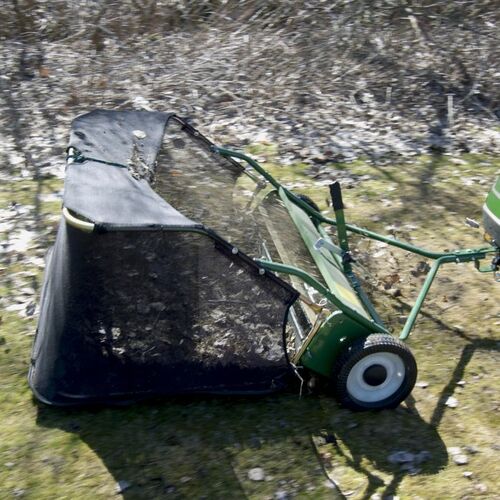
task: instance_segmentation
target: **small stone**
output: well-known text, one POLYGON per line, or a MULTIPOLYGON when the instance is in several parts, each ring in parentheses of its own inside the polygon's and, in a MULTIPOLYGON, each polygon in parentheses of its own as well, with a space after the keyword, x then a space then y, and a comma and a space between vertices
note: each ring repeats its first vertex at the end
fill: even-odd
POLYGON ((259 467, 255 467, 257 468, 253 468, 248 471, 248 478, 252 481, 264 481, 265 479, 265 474, 263 469, 259 467))
POLYGON ((458 455, 461 454, 462 451, 460 447, 448 447, 447 450, 448 453, 452 456, 458 455))
POLYGON ((13 496, 16 497, 20 497, 24 495, 25 494, 25 490, 20 488, 15 488, 12 492, 13 496))
POLYGON ((420 381, 422 382, 418 382, 414 385, 417 387, 425 389, 426 388, 429 386, 429 383, 425 381, 420 381))
POLYGON ((451 408, 456 408, 458 405, 458 400, 452 396, 451 396, 446 400, 445 405, 451 408))
POLYGON ((400 464, 414 461, 415 457, 414 453, 410 453, 405 451, 397 451, 388 456, 388 461, 391 463, 398 463, 400 464))
POLYGON ((123 480, 119 480, 116 485, 116 491, 118 494, 122 493, 127 490, 131 487, 131 483, 130 483, 127 481, 123 480))
POLYGON ((13 153, 11 153, 10 155, 9 153, 8 159, 9 163, 13 166, 19 165, 25 163, 26 161, 25 157, 21 155, 13 153))
POLYGON ((424 275, 428 273, 430 269, 430 267, 428 263, 424 261, 420 261, 417 265, 410 273, 412 276, 417 277, 424 275))
POLYGON ((36 309, 36 303, 34 302, 30 302, 26 307, 26 308, 25 312, 27 317, 32 317, 36 309))
POLYGON ((132 132, 135 138, 136 137, 138 139, 142 139, 146 138, 146 133, 144 131, 140 130, 135 130, 132 132))
POLYGON ((485 493, 488 491, 488 487, 484 484, 483 483, 479 483, 475 485, 475 489, 480 493, 485 493))
POLYGON ((5 465, 5 467, 10 468, 14 467, 15 463, 13 462, 7 462, 3 465, 5 465))
POLYGON ((275 492, 274 497, 277 500, 288 500, 290 497, 288 493, 285 491, 283 490, 279 490, 275 492))
POLYGON ((464 477, 470 479, 473 477, 473 472, 469 471, 464 471, 463 474, 464 477))
POLYGON ((381 250, 376 251, 373 255, 374 258, 379 258, 385 255, 386 255, 387 251, 383 249, 381 250))
POLYGON ((476 229, 480 227, 480 224, 475 220, 471 218, 467 217, 465 218, 465 222, 469 227, 476 228, 476 229))
POLYGON ((466 455, 460 454, 453 456, 453 460, 456 465, 465 465, 468 463, 468 459, 466 455))
POLYGON ((456 385, 462 387, 466 385, 466 381, 465 380, 461 380, 457 382, 456 385))
POLYGON ((474 455, 472 454, 477 454, 479 451, 480 450, 476 447, 471 445, 468 445, 464 447, 464 450, 469 454, 474 455))
POLYGON ((411 475, 415 475, 419 473, 420 473, 421 469, 415 466, 413 462, 406 462, 401 465, 400 470, 408 472, 411 475))
POLYGON ((315 442, 316 446, 324 446, 326 443, 326 441, 324 437, 322 436, 318 436, 315 438, 315 442))

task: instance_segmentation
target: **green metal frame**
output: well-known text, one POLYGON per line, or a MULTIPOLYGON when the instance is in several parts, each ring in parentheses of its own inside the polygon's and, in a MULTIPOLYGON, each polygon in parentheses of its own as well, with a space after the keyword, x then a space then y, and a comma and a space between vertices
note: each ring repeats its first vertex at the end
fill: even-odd
POLYGON ((487 246, 475 249, 463 249, 450 252, 435 252, 346 223, 342 203, 334 203, 335 219, 327 217, 315 210, 307 203, 283 186, 256 161, 245 154, 214 146, 213 151, 227 158, 243 160, 257 172, 278 191, 306 245, 315 259, 317 265, 329 288, 328 289, 307 273, 298 268, 261 259, 256 259, 259 264, 270 271, 297 276, 320 293, 340 311, 332 314, 319 329, 312 339, 306 339, 306 348, 300 360, 307 366, 310 358, 315 360, 312 368, 320 373, 328 375, 341 342, 348 338, 356 337, 376 332, 388 333, 352 271, 347 233, 350 232, 385 243, 435 261, 431 267, 412 309, 399 336, 402 341, 407 339, 414 325, 419 312, 440 266, 447 263, 474 262, 477 269, 482 272, 494 272, 494 266, 479 267, 479 261, 484 259, 490 254, 498 254, 499 247, 487 246), (311 238, 314 234, 301 217, 294 211, 293 206, 300 207, 315 223, 318 235, 329 240, 328 236, 320 224, 336 226, 338 235, 340 252, 322 251, 323 257, 310 250, 314 243, 311 238), (337 263, 369 315, 364 315, 337 297, 334 278, 332 283, 331 269, 327 269, 325 263, 328 259, 337 263), (331 335, 321 335, 322 331, 332 331, 334 327, 337 333, 333 339, 331 335), (325 342, 329 344, 325 350, 325 342))

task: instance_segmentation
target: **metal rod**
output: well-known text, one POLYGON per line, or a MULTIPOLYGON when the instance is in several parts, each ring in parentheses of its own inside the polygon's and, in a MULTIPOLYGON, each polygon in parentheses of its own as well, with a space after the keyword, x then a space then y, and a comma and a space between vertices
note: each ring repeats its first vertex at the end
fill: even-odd
POLYGON ((469 250, 463 250, 463 251, 443 256, 435 261, 431 267, 417 298, 416 302, 411 311, 404 326, 399 338, 404 341, 409 335, 414 325, 417 316, 438 270, 441 265, 447 263, 457 263, 473 262, 477 264, 478 261, 485 258, 485 253, 481 250, 477 251, 469 250))
MULTIPOLYGON (((380 241, 421 256, 432 259, 453 255, 458 255, 464 252, 481 252, 485 255, 489 253, 493 253, 497 250, 492 246, 471 250, 459 250, 451 253, 447 252, 437 252, 418 247, 402 241, 376 233, 372 231, 349 224, 345 224, 346 229, 351 232, 367 237, 374 240, 380 241)), ((283 189, 289 199, 290 199, 312 217, 318 221, 329 225, 338 226, 338 222, 334 219, 329 218, 324 216, 283 186, 254 160, 247 155, 220 147, 214 146, 213 150, 223 156, 238 158, 247 162, 277 189, 283 189)))
POLYGON ((421 289, 414 305, 407 319, 399 337, 400 340, 406 340, 408 337, 415 323, 417 315, 418 315, 429 290, 439 268, 446 261, 444 258, 440 258, 434 261, 421 289))
POLYGON ((301 269, 291 266, 260 259, 255 259, 261 266, 274 272, 282 273, 297 276, 320 293, 348 317, 370 330, 374 332, 385 333, 389 333, 383 326, 363 316, 353 309, 347 306, 332 293, 332 292, 313 277, 301 269))
MULTIPOLYGON (((305 337, 304 333, 298 319, 297 314, 295 311, 294 305, 291 305, 289 309, 290 318, 293 327, 300 340, 303 341, 305 337)), ((268 261, 273 262, 269 251, 265 243, 266 242, 262 242, 262 249, 265 256, 268 261)))
POLYGON ((344 206, 342 198, 341 188, 339 182, 336 182, 330 185, 330 192, 332 200, 332 204, 337 222, 337 232, 339 245, 343 252, 342 257, 342 262, 343 268, 346 273, 352 272, 351 259, 346 225, 344 213, 344 206))
MULTIPOLYGON (((290 200, 317 221, 346 229, 346 230, 399 248, 421 256, 435 260, 400 335, 401 340, 407 339, 414 325, 419 312, 436 274, 440 266, 445 263, 454 262, 458 263, 474 261, 476 263, 491 253, 495 253, 499 250, 492 246, 488 246, 476 249, 463 249, 452 252, 435 252, 422 248, 346 223, 341 212, 340 220, 336 220, 325 217, 290 191, 285 188, 267 172, 254 160, 246 155, 221 148, 214 147, 214 151, 224 156, 232 156, 244 160, 253 167, 277 189, 283 191, 290 200)), ((382 333, 390 333, 377 321, 378 317, 372 305, 368 309, 373 318, 373 322, 369 320, 345 305, 339 300, 325 287, 311 276, 298 268, 261 261, 257 261, 264 267, 276 272, 281 272, 298 276, 311 286, 321 293, 347 316, 369 328, 382 333)), ((358 295, 364 301, 358 288, 358 295)), ((351 273, 346 273, 349 279, 351 273)), ((338 218, 338 209, 336 214, 338 218)))

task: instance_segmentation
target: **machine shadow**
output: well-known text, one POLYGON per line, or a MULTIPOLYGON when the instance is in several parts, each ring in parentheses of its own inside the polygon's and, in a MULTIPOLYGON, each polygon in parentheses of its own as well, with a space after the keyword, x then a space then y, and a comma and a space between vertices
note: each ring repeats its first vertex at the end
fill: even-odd
POLYGON ((378 412, 366 412, 354 414, 346 410, 338 410, 337 415, 331 419, 332 424, 331 429, 337 457, 342 457, 344 464, 365 477, 364 492, 357 492, 356 498, 369 499, 378 490, 382 489, 381 497, 385 498, 397 494, 398 486, 406 475, 431 475, 439 473, 449 462, 446 447, 434 425, 428 423, 418 414, 412 395, 406 401, 406 406, 401 406, 394 410, 386 410, 378 412))
MULTIPOLYGON (((327 471, 339 461, 354 469, 363 480, 365 490, 361 497, 367 498, 385 482, 377 475, 378 471, 392 476, 390 488, 393 492, 406 473, 414 473, 388 460, 389 455, 399 450, 416 453, 426 450, 431 459, 422 464, 418 473, 435 474, 447 464, 446 448, 438 433, 414 411, 402 408, 395 411, 356 413, 340 409, 332 398, 311 395, 300 398, 296 395, 281 394, 273 396, 245 398, 176 398, 139 404, 124 408, 62 409, 39 406, 37 420, 39 427, 59 429, 73 434, 87 444, 102 461, 116 482, 127 482, 122 498, 185 498, 188 491, 191 498, 244 498, 249 491, 242 486, 251 467, 263 467, 276 483, 293 481, 293 470, 298 470, 313 485, 324 485, 327 471)), ((345 498, 340 490, 331 488, 332 498, 345 498)))

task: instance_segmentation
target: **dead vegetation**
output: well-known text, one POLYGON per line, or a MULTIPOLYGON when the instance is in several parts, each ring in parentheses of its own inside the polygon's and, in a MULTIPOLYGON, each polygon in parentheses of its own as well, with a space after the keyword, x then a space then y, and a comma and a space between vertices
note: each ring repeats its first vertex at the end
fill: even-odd
MULTIPOLYGON (((70 120, 94 107, 170 110, 196 120, 201 130, 218 142, 230 142, 237 148, 260 142, 255 155, 279 144, 273 173, 301 192, 322 197, 319 183, 338 179, 357 188, 346 193, 350 221, 438 248, 475 245, 478 237, 464 236, 463 218, 480 216, 480 203, 499 165, 491 159, 499 150, 499 12, 495 1, 359 1, 299 2, 243 0, 239 2, 32 0, 14 0, 3 3, 0 30, 0 216, 1 259, 0 264, 0 368, 1 374, 0 495, 37 498, 82 497, 108 498, 118 492, 125 498, 247 497, 252 498, 330 498, 334 484, 349 498, 494 497, 499 444, 494 438, 499 422, 499 397, 494 375, 498 362, 498 286, 469 268, 452 268, 438 279, 412 342, 421 375, 413 396, 398 411, 358 415, 339 409, 333 399, 287 395, 260 400, 184 400, 124 409, 73 412, 35 407, 26 381, 44 254, 53 237, 59 214, 62 182, 52 176, 62 174, 70 120), (467 150, 488 155, 442 156, 443 152, 459 153, 467 150), (381 165, 395 155, 413 161, 381 165), (461 466, 454 457, 465 455, 470 464, 461 466), (249 472, 261 468, 264 482, 249 472), (341 163, 361 156, 370 161, 341 163), (433 155, 412 159, 431 148, 433 155), (417 457, 431 456, 422 466, 417 457), (297 160, 311 163, 307 171, 297 160)), ((380 312, 396 309, 388 321, 396 331, 414 299, 421 269, 377 246, 369 253, 390 276, 374 274, 380 312)))
MULTIPOLYGON (((5 5, 1 30, 3 127, 16 136, 25 156, 39 146, 28 137, 34 129, 47 135, 55 134, 61 121, 94 107, 119 108, 149 108, 172 111, 194 119, 220 140, 236 143, 269 141, 279 142, 282 159, 302 159, 316 163, 349 160, 362 155, 376 162, 390 155, 415 155, 429 150, 446 151, 498 152, 500 141, 498 122, 500 111, 498 10, 494 1, 407 1, 383 0, 371 2, 355 0, 303 2, 246 0, 239 2, 207 1, 203 2, 126 0, 122 2, 14 0, 5 5)), ((66 141, 62 132, 53 141, 60 149, 66 141)))

